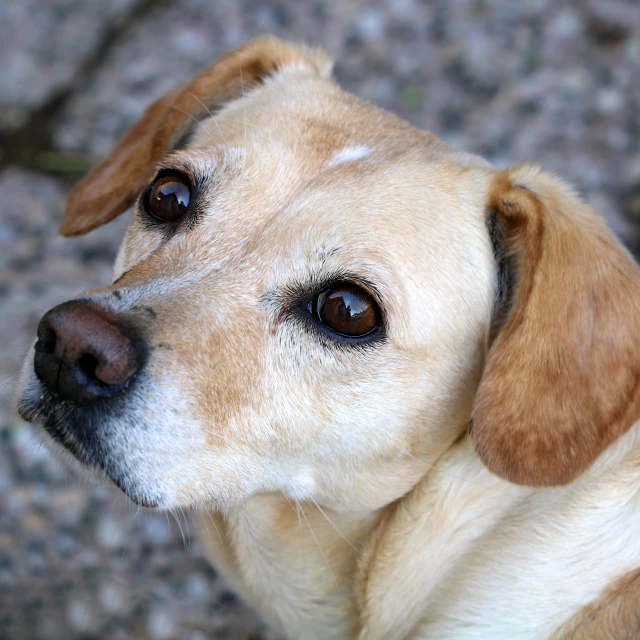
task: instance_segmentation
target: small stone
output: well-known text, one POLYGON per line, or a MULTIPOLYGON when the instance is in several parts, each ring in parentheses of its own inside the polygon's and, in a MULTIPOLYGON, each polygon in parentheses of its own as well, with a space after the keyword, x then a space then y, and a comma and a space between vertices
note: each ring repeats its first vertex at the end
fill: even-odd
POLYGON ((78 546, 76 540, 71 536, 65 533, 59 533, 57 536, 57 544, 59 552, 62 557, 68 558, 72 557, 75 553, 78 546))
POLYGON ((410 22, 415 18, 416 12, 416 0, 394 0, 394 2, 390 3, 390 8, 393 15, 397 18, 410 22))
POLYGON ((36 513, 32 512, 28 512, 24 517, 22 521, 22 525, 25 531, 31 534, 39 533, 45 530, 48 524, 48 521, 40 515, 36 513))
POLYGON ((86 490, 82 487, 77 487, 71 487, 54 492, 50 497, 50 507, 53 512, 76 511, 80 511, 86 506, 87 496, 86 490))
POLYGON ((0 536, 0 551, 9 551, 15 549, 16 545, 16 541, 12 535, 8 533, 2 533, 0 536))
POLYGON ((166 609, 158 607, 154 607, 150 613, 147 620, 147 630, 151 639, 156 640, 171 640, 177 636, 177 627, 175 621, 166 609))
POLYGON ((141 532, 145 539, 150 543, 156 545, 166 544, 170 542, 171 538, 171 531, 167 522, 166 518, 154 515, 144 521, 141 532))
POLYGON ((607 114, 616 114, 623 108, 625 100, 623 94, 618 90, 610 88, 599 90, 596 97, 596 105, 601 112, 607 114))
POLYGON ((356 19, 355 30, 357 34, 365 40, 372 40, 380 38, 384 33, 384 18, 380 10, 373 8, 368 8, 359 15, 356 19))
POLYGON ((32 427, 21 421, 14 429, 13 434, 13 446, 21 460, 30 468, 42 461, 51 459, 51 454, 45 445, 44 447, 39 436, 32 427))
POLYGON ((574 10, 567 8, 558 13, 549 26, 549 31, 554 37, 565 39, 572 39, 577 37, 580 35, 583 26, 579 16, 574 10))
POLYGON ((125 590, 120 586, 111 582, 104 582, 100 587, 98 593, 98 600, 103 611, 112 614, 122 614, 126 612, 128 608, 128 599, 125 590))
POLYGON ((209 584, 207 580, 199 574, 196 574, 189 577, 186 582, 185 589, 186 594, 190 601, 202 602, 206 600, 209 594, 209 584))
POLYGON ((87 549, 78 554, 77 558, 77 562, 78 568, 83 569, 93 569, 97 567, 100 563, 100 557, 97 551, 93 549, 87 549))
POLYGON ((67 610, 67 619, 72 628, 80 632, 86 632, 91 630, 94 626, 95 614, 90 606, 87 602, 80 600, 73 600, 69 602, 67 610))
POLYGON ((122 522, 110 515, 104 515, 98 522, 96 532, 96 538, 101 547, 108 549, 113 549, 119 547, 124 546, 126 538, 126 533, 122 522))

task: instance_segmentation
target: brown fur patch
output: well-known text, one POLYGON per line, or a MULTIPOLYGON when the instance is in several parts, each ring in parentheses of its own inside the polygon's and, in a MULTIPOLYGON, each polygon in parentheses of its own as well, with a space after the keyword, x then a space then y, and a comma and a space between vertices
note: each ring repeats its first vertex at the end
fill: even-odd
POLYGON ((640 636, 640 568, 625 575, 619 580, 606 589, 600 598, 586 606, 575 615, 552 636, 552 640, 591 640, 599 638, 611 640, 637 640, 640 636))
POLYGON ((640 334, 640 271, 596 216, 557 180, 527 168, 499 173, 491 184, 487 209, 495 212, 504 228, 505 248, 516 266, 514 299, 508 318, 490 350, 474 408, 471 436, 478 452, 489 469, 508 480, 524 485, 541 486, 566 484, 582 473, 608 445, 627 430, 640 414, 640 356, 637 338, 640 334))
POLYGON ((193 415, 205 424, 213 426, 207 433, 207 440, 214 451, 224 448, 230 439, 245 446, 252 446, 251 439, 242 437, 243 433, 236 430, 230 430, 229 425, 255 404, 255 391, 262 368, 260 362, 264 340, 259 338, 254 327, 246 326, 244 332, 240 331, 230 335, 221 331, 199 336, 185 335, 174 341, 174 348, 180 355, 182 365, 190 375, 194 400, 193 415))

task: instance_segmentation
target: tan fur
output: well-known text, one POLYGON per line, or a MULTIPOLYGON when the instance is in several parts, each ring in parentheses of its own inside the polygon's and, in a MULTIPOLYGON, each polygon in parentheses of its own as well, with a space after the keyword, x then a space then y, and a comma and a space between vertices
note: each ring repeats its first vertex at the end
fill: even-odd
POLYGON ((167 152, 193 119, 215 109, 218 104, 240 96, 245 88, 250 89, 254 84, 283 66, 303 65, 327 76, 331 66, 324 54, 285 46, 274 38, 263 38, 230 52, 183 87, 179 87, 150 106, 138 124, 130 130, 107 160, 89 174, 70 194, 60 233, 70 236, 81 234, 109 221, 131 206, 140 191, 153 177, 155 165, 167 152))
POLYGON ((602 596, 579 612, 553 636, 553 640, 589 640, 595 638, 609 638, 617 640, 633 640, 640 637, 640 570, 635 570, 625 575, 605 590, 602 596))
MULTIPOLYGON (((108 158, 72 191, 62 232, 77 235, 109 221, 133 203, 160 166, 203 177, 199 196, 203 217, 192 229, 166 237, 145 227, 143 212, 137 210, 117 258, 113 285, 84 294, 100 306, 143 323, 153 349, 144 373, 153 383, 128 406, 134 417, 119 440, 120 422, 110 422, 113 446, 131 480, 131 497, 155 492, 159 507, 192 509, 208 555, 233 586, 272 626, 290 638, 430 639, 620 637, 635 623, 640 517, 639 270, 598 218, 557 179, 528 166, 501 171, 341 91, 329 78, 330 65, 324 54, 265 39, 226 55, 193 81, 155 103, 108 158), (364 349, 336 347, 295 322, 287 305, 288 288, 310 276, 345 272, 372 282, 385 305, 386 341, 364 349), (513 295, 505 318, 496 305, 497 269, 486 221, 492 214, 503 237, 501 250, 513 267, 513 295), (194 116, 202 121, 184 149, 172 149, 194 116)), ((21 381, 24 395, 35 385, 28 361, 21 381)))

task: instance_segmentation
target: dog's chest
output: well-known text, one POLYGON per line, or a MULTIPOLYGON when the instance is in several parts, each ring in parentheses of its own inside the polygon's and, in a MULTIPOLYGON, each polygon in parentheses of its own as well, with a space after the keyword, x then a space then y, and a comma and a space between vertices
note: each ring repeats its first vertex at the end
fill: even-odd
POLYGON ((330 640, 357 636, 357 618, 352 583, 357 555, 350 538, 356 539, 356 527, 343 522, 336 522, 334 513, 330 523, 315 507, 294 506, 280 496, 262 496, 253 498, 224 517, 216 514, 201 514, 196 517, 200 536, 212 563, 228 580, 245 601, 252 605, 271 626, 289 638, 330 640))
POLYGON ((384 552, 372 559, 367 589, 367 602, 372 604, 363 614, 369 633, 366 640, 411 638, 415 639, 548 638, 572 616, 599 599, 604 591, 627 573, 640 568, 640 545, 633 533, 640 527, 640 492, 638 488, 638 455, 631 453, 626 464, 607 469, 610 461, 601 460, 602 467, 570 486, 537 491, 509 484, 489 475, 475 458, 465 456, 461 446, 459 459, 452 455, 446 475, 414 492, 418 499, 393 519, 384 537, 384 552), (470 473, 477 466, 478 474, 470 473))

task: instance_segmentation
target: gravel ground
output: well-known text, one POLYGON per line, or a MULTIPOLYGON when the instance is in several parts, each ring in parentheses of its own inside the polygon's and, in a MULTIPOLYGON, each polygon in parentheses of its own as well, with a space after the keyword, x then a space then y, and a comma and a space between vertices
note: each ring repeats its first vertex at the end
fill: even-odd
POLYGON ((371 2, 207 0, 119 0, 107 2, 71 0, 0 0, 0 389, 0 639, 140 639, 271 638, 268 632, 207 564, 188 520, 134 508, 121 496, 103 487, 91 487, 52 459, 28 427, 13 416, 10 395, 23 356, 43 311, 86 288, 106 285, 117 245, 127 221, 122 219, 83 238, 69 241, 55 236, 69 186, 93 162, 105 154, 148 103, 228 49, 264 32, 325 46, 337 60, 336 76, 345 87, 470 151, 480 153, 499 165, 535 160, 573 182, 636 254, 640 247, 640 7, 637 0, 464 0, 371 2))

